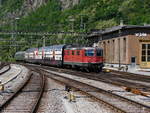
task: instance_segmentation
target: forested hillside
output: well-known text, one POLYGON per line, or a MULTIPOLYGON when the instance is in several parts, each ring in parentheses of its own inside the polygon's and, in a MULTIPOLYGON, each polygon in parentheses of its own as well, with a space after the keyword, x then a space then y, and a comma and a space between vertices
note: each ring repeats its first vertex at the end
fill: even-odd
MULTIPOLYGON (((150 24, 150 0, 26 0, 28 1, 22 0, 3 0, 0 9, 0 30, 11 30, 16 28, 12 28, 12 23, 17 23, 17 31, 44 32, 55 32, 64 31, 69 32, 67 31, 82 32, 88 32, 92 29, 103 29, 114 26, 119 25, 121 19, 125 23, 123 24, 137 25, 150 24), (16 17, 19 17, 19 20, 15 20, 16 17), (38 3, 36 2, 40 2, 40 6, 38 3)), ((62 36, 57 36, 49 37, 49 44, 68 43, 73 43, 68 40, 76 37, 74 36, 64 35, 62 36), (61 41, 56 41, 56 40, 61 37, 61 41)), ((24 50, 30 47, 36 47, 38 42, 36 43, 32 43, 28 36, 16 36, 19 44, 21 42, 25 42, 23 47, 17 47, 17 50, 24 50), (30 41, 30 46, 29 44, 30 41)), ((14 53, 16 49, 9 48, 4 46, 1 50, 4 53, 0 57, 4 59, 8 60, 12 58, 12 53, 14 53)), ((10 46, 10 41, 1 41, 0 46, 5 44, 10 46)), ((3 35, 1 36, 7 40, 11 40, 9 39, 13 36, 3 35)), ((38 36, 33 38, 40 41, 38 36)))

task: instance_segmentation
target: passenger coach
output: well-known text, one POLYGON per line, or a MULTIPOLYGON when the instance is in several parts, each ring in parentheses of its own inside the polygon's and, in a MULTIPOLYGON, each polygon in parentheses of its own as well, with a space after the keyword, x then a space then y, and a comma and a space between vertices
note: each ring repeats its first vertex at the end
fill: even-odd
POLYGON ((64 53, 63 55, 64 51, 64 47, 65 48, 69 45, 55 45, 51 46, 48 46, 39 48, 39 54, 40 52, 39 56, 40 55, 39 63, 47 65, 54 65, 52 66, 62 67, 63 65, 63 57, 64 53))

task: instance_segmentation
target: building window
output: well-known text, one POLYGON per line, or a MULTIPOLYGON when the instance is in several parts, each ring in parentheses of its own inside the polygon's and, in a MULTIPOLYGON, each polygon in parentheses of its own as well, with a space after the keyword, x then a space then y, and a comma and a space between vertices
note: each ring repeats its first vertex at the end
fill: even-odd
POLYGON ((96 49, 96 56, 103 56, 103 50, 101 49, 96 49))
POLYGON ((142 57, 141 55, 142 59, 142 62, 146 62, 146 44, 142 44, 142 57))
POLYGON ((150 44, 142 44, 142 56, 141 54, 142 59, 141 57, 142 62, 148 62, 146 61, 150 62, 150 44))
POLYGON ((146 44, 142 44, 142 50, 145 49, 146 49, 146 44))
POLYGON ((150 49, 150 44, 146 45, 148 46, 148 49, 150 49))
POLYGON ((147 59, 148 63, 150 60, 150 56, 148 56, 147 59))
POLYGON ((147 44, 147 60, 149 63, 150 59, 150 44, 147 44))
POLYGON ((142 56, 142 62, 146 62, 146 56, 142 56))

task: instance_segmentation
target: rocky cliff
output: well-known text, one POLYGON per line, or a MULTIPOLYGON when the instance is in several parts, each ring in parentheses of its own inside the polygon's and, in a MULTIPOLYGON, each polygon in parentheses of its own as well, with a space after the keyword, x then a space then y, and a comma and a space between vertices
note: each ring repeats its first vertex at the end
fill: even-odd
POLYGON ((79 3, 80 0, 60 0, 62 5, 61 4, 62 8, 63 9, 67 9, 79 3))
MULTIPOLYGON (((49 0, 22 0, 24 1, 21 7, 22 8, 17 9, 14 11, 9 12, 5 11, 7 12, 3 15, 3 19, 4 18, 9 20, 10 19, 15 19, 13 18, 18 17, 27 16, 30 12, 34 11, 41 6, 47 3, 49 0)), ((80 0, 58 0, 56 1, 60 2, 62 9, 63 10, 70 8, 79 3, 80 0)), ((3 7, 5 7, 4 5, 3 7)))
MULTIPOLYGON (((62 9, 65 9, 70 8, 75 5, 79 3, 80 0, 60 0, 56 0, 59 2, 60 1, 61 3, 62 9)), ((27 2, 26 3, 34 9, 38 8, 39 7, 43 4, 48 2, 48 0, 27 0, 27 2)))

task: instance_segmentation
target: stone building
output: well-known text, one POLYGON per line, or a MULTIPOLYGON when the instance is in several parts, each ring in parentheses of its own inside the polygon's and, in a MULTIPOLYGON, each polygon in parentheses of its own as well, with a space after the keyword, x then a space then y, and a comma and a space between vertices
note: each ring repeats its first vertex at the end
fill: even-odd
POLYGON ((90 39, 91 44, 95 44, 98 46, 103 48, 104 52, 105 63, 107 64, 114 65, 122 66, 123 65, 129 65, 133 67, 137 67, 138 66, 142 68, 150 68, 150 26, 141 26, 129 25, 131 26, 121 25, 123 26, 118 26, 104 30, 95 31, 91 32, 88 36, 89 41, 90 39))

